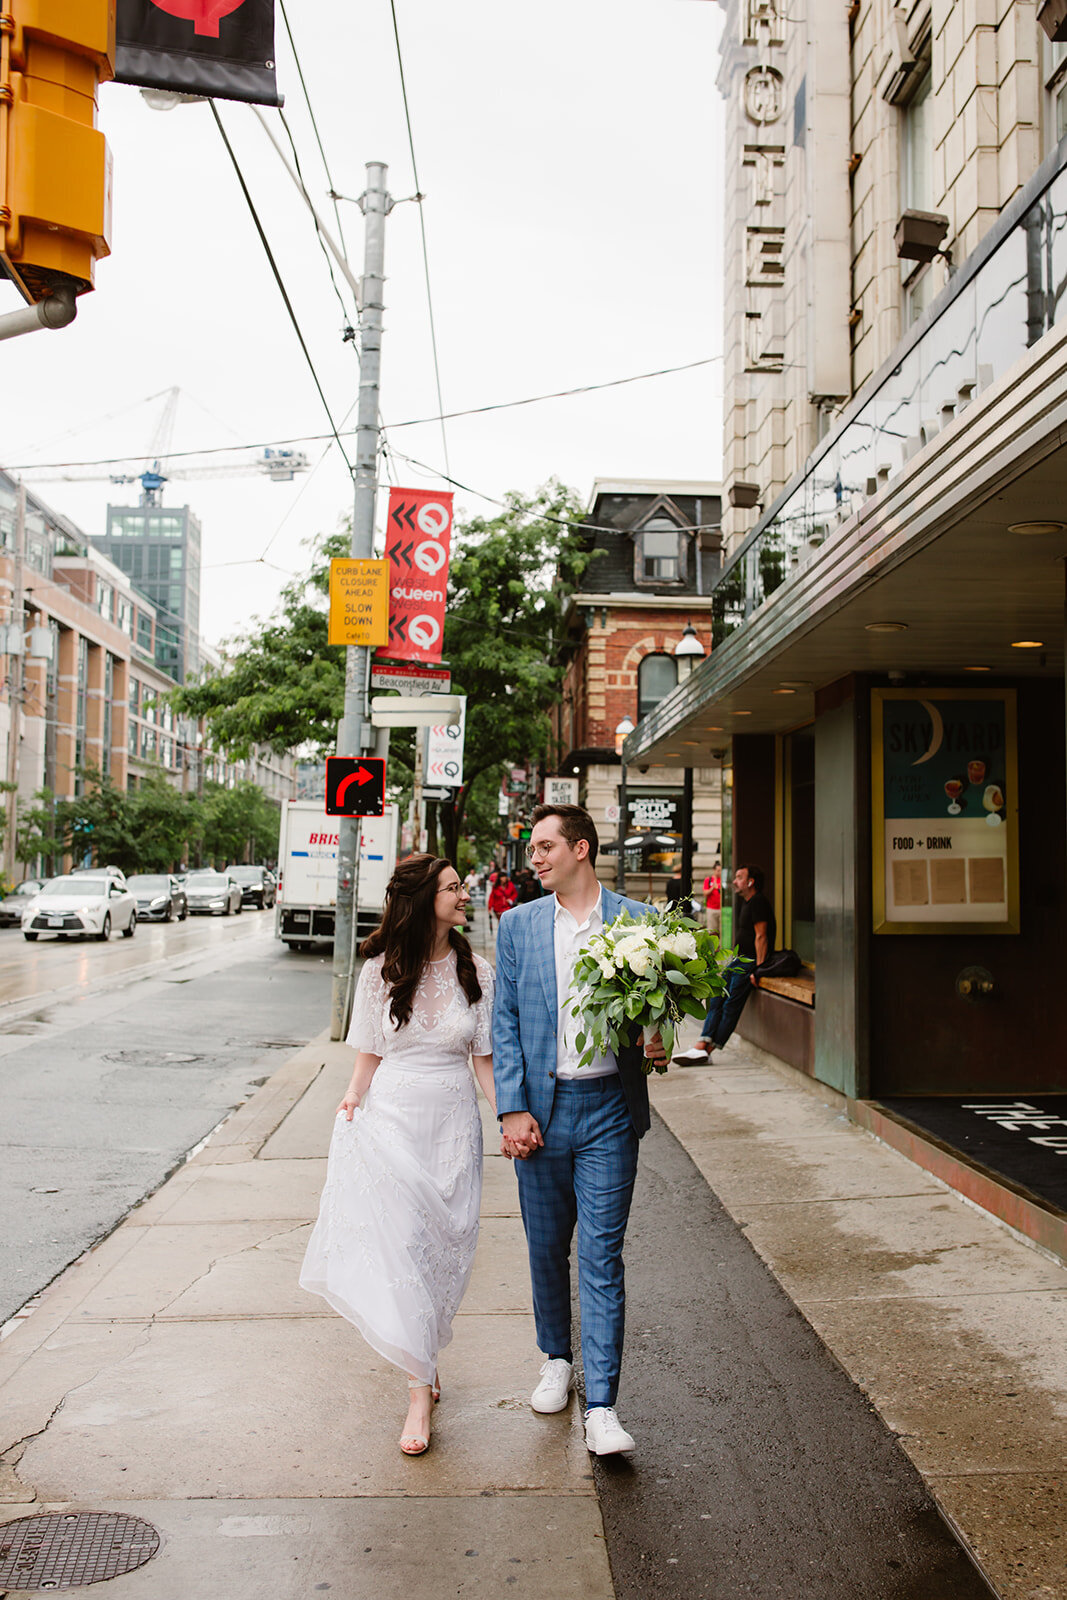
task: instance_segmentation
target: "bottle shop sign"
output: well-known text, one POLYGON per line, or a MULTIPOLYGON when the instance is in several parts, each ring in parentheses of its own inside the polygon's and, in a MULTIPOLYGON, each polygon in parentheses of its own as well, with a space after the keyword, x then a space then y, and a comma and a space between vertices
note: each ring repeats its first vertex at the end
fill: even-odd
POLYGON ((442 660, 452 521, 452 493, 394 488, 390 492, 387 526, 386 554, 390 563, 389 641, 382 654, 395 661, 438 662, 442 660))

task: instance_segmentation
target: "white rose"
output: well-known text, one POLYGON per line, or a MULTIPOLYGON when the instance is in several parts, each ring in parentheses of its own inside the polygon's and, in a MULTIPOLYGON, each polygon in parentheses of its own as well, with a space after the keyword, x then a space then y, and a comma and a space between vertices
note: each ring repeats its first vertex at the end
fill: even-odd
POLYGON ((643 976, 647 971, 651 961, 650 951, 642 944, 628 955, 627 963, 631 971, 638 976, 643 976))
POLYGON ((599 958, 598 964, 604 978, 610 980, 615 976, 615 967, 611 960, 604 958, 599 958))
POLYGON ((696 956, 697 948, 694 936, 690 933, 683 931, 664 939, 663 946, 665 950, 683 960, 691 960, 696 956))

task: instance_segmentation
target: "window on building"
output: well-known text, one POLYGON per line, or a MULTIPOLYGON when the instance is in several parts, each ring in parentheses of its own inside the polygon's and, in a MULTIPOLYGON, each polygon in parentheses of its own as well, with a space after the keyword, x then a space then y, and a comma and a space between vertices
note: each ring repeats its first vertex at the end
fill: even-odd
POLYGON ((117 602, 116 623, 129 637, 133 637, 133 606, 131 601, 118 597, 117 602))
POLYGON ((102 617, 110 621, 113 617, 114 597, 114 591, 112 586, 98 578, 96 585, 96 607, 102 617))
POLYGON ((1038 28, 1042 54, 1043 77, 1045 89, 1043 112, 1043 151, 1047 156, 1067 133, 1067 43, 1054 43, 1038 28))
POLYGON ((112 701, 114 690, 114 658, 105 651, 104 671, 103 718, 101 767, 105 776, 111 772, 112 709, 112 701))
MULTIPOLYGON (((933 118, 932 73, 928 64, 916 80, 915 87, 901 111, 901 209, 933 212, 936 208, 933 172, 933 118)), ((904 297, 904 324, 908 327, 920 318, 936 292, 937 283, 929 264, 902 260, 900 265, 904 297)))
POLYGON ((661 652, 644 656, 638 668, 638 721, 650 714, 677 685, 677 665, 674 657, 661 652))
POLYGON ((137 644, 141 649, 150 654, 153 648, 153 618, 147 613, 139 611, 137 622, 137 644))
POLYGON ((131 675, 129 681, 129 708, 132 713, 138 714, 140 706, 140 681, 135 677, 131 675))
POLYGON ((636 533, 635 578, 638 583, 678 583, 681 579, 681 536, 679 528, 671 519, 662 517, 653 519, 636 533))

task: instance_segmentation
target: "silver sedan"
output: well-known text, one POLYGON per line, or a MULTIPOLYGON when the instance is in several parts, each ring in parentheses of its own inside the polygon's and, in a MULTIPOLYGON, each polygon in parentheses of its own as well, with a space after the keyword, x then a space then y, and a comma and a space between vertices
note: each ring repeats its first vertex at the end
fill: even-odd
POLYGON ((190 913, 221 915, 240 914, 242 907, 242 897, 241 888, 229 874, 210 871, 199 871, 188 874, 184 885, 190 913))

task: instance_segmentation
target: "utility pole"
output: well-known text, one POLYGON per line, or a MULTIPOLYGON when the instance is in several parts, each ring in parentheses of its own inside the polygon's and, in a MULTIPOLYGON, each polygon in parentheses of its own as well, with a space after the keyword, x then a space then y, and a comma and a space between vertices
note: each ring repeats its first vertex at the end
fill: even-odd
MULTIPOLYGON (((379 436, 379 399, 383 310, 385 219, 394 204, 386 189, 387 166, 377 161, 367 163, 367 187, 359 202, 365 218, 364 272, 362 282, 361 354, 354 483, 354 506, 350 553, 353 559, 372 559, 373 551, 379 436)), ((339 822, 338 870, 335 917, 331 1019, 331 1039, 343 1039, 349 1019, 355 956, 358 895, 360 818, 340 817, 339 822)), ((349 645, 346 651, 344 714, 338 731, 337 754, 357 757, 373 743, 367 704, 369 648, 349 645)))
POLYGON ((21 481, 18 485, 14 541, 12 596, 7 655, 9 668, 8 689, 9 720, 7 762, 7 782, 11 787, 7 795, 6 815, 5 865, 9 877, 13 879, 15 871, 17 835, 20 725, 23 693, 23 632, 26 489, 21 481), (17 627, 17 639, 11 637, 17 627))

